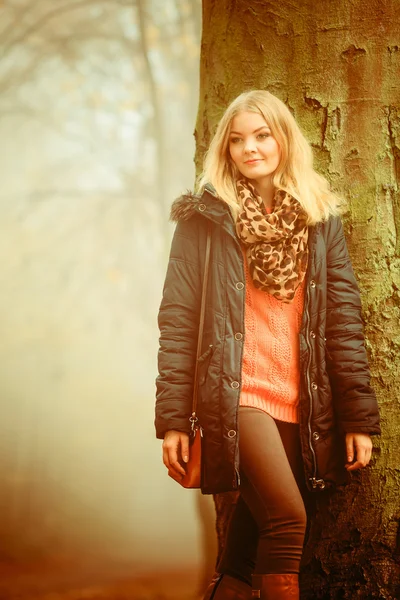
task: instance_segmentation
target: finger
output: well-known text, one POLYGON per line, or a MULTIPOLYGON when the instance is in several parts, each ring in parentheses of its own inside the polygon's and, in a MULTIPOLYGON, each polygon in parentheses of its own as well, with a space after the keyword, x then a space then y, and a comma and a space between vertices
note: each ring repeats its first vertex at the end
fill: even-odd
POLYGON ((357 461, 361 463, 362 467, 365 467, 367 463, 367 447, 364 445, 357 447, 357 461))
POLYGON ((349 465, 348 464, 344 467, 349 471, 352 471, 357 470, 363 468, 364 465, 359 461, 357 461, 349 465))
POLYGON ((371 449, 369 446, 365 446, 364 449, 364 466, 366 466, 369 464, 371 457, 371 449))
POLYGON ((168 468, 170 467, 171 463, 177 461, 177 452, 178 440, 164 440, 163 447, 163 457, 165 466, 168 468))
POLYGON ((189 460, 189 437, 186 435, 181 437, 181 454, 183 462, 187 463, 189 460))
POLYGON ((356 449, 356 460, 353 464, 349 465, 346 465, 346 468, 351 471, 360 469, 365 467, 367 463, 366 456, 367 449, 363 446, 358 446, 356 449))
POLYGON ((169 456, 167 448, 163 446, 163 462, 167 469, 169 469, 170 464, 169 463, 169 456))
POLYGON ((171 469, 171 464, 177 460, 177 452, 175 448, 176 443, 175 445, 174 443, 172 446, 170 442, 164 442, 163 447, 163 460, 164 464, 168 470, 171 469))
POLYGON ((346 438, 346 451, 347 461, 348 463, 352 463, 354 459, 354 439, 352 435, 347 433, 346 438))
POLYGON ((177 457, 175 460, 171 460, 171 456, 170 458, 170 469, 176 472, 182 476, 186 475, 186 471, 185 470, 177 459, 177 457))
POLYGON ((174 446, 169 442, 164 442, 163 449, 163 462, 168 470, 171 466, 171 461, 176 460, 177 454, 175 449, 174 451, 174 446))
POLYGON ((168 470, 168 473, 170 476, 180 482, 185 474, 185 472, 183 473, 178 470, 171 464, 168 470))
POLYGON ((168 470, 172 470, 176 475, 181 477, 186 474, 185 470, 183 468, 180 464, 178 460, 178 455, 177 450, 175 446, 170 446, 166 444, 163 450, 163 459, 164 463, 168 470))
POLYGON ((170 477, 179 483, 182 481, 182 475, 179 474, 174 471, 175 470, 169 469, 168 472, 168 476, 170 477))
POLYGON ((183 478, 182 474, 178 472, 174 469, 171 466, 169 470, 168 469, 168 474, 170 477, 178 482, 181 482, 183 478))

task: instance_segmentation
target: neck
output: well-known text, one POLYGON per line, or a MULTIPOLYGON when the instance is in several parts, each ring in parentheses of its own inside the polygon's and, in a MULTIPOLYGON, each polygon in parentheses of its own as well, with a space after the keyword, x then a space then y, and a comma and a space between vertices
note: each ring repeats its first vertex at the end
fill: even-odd
POLYGON ((261 197, 267 209, 273 209, 273 204, 275 192, 275 188, 272 182, 272 178, 266 178, 261 181, 254 181, 254 185, 256 190, 261 197))

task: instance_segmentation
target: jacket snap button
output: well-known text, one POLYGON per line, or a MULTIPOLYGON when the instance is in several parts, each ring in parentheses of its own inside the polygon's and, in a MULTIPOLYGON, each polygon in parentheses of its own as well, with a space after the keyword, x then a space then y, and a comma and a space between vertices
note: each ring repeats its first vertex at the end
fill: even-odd
POLYGON ((238 332, 237 334, 236 332, 234 337, 236 341, 238 341, 242 340, 243 336, 243 334, 238 332))
POLYGON ((316 287, 316 282, 313 280, 311 280, 310 285, 313 289, 314 288, 316 287))
POLYGON ((244 283, 242 282, 237 282, 235 287, 236 287, 237 290, 243 290, 244 288, 244 283))
POLYGON ((231 438, 235 437, 236 435, 236 431, 234 430, 229 430, 228 433, 228 437, 231 438))
POLYGON ((318 389, 318 385, 314 382, 312 382, 311 386, 313 390, 317 390, 318 389))
POLYGON ((311 338, 314 338, 312 339, 316 338, 316 335, 314 331, 311 331, 310 334, 311 338))
POLYGON ((206 205, 204 204, 200 204, 198 208, 200 210, 198 211, 204 212, 206 209, 206 205))
POLYGON ((320 438, 320 436, 318 432, 314 432, 312 435, 313 439, 316 441, 318 441, 320 438))
POLYGON ((231 384, 231 388, 236 389, 238 389, 240 385, 238 381, 233 381, 231 384))

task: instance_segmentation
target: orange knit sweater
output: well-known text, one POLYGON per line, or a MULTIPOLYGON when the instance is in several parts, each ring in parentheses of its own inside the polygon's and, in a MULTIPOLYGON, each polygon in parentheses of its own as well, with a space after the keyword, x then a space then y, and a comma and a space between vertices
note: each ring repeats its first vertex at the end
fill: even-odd
POLYGON ((300 379, 299 342, 298 335, 300 330, 304 303, 304 281, 297 289, 292 303, 284 303, 267 292, 258 290, 253 284, 245 256, 246 286, 245 317, 245 334, 242 369, 240 405, 256 407, 268 413, 274 418, 282 421, 298 423, 298 410, 300 379))

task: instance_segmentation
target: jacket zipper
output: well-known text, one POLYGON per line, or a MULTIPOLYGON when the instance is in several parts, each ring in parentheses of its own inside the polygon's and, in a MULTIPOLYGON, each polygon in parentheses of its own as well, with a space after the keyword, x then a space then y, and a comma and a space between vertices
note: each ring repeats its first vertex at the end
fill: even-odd
POLYGON ((312 349, 309 343, 309 314, 308 307, 309 291, 307 286, 306 309, 305 307, 306 321, 306 335, 305 337, 308 350, 308 360, 306 370, 307 390, 309 401, 308 429, 309 437, 309 445, 312 455, 313 469, 313 473, 311 478, 309 478, 312 483, 312 487, 315 489, 317 486, 316 482, 317 480, 317 474, 316 457, 312 442, 312 433, 311 422, 313 409, 312 404, 312 393, 310 379, 310 375, 311 355, 312 349))
MULTIPOLYGON (((244 285, 243 304, 243 312, 242 327, 242 331, 245 332, 244 316, 245 312, 246 285, 246 280, 243 259, 239 241, 235 236, 235 242, 239 247, 239 251, 241 258, 242 277, 244 285)), ((235 463, 235 473, 236 483, 237 487, 240 487, 241 480, 239 470, 235 463)), ((237 432, 239 428, 238 425, 239 416, 240 394, 239 399, 237 403, 236 414, 237 432)), ((241 349, 240 364, 242 370, 243 352, 243 343, 241 349)), ((235 453, 238 452, 238 435, 236 435, 236 444, 235 453)), ((229 209, 229 213, 232 219, 231 211, 229 209)))
POLYGON ((307 389, 309 401, 308 427, 309 439, 309 445, 312 456, 313 468, 312 477, 309 478, 313 489, 318 489, 316 488, 325 489, 325 483, 323 479, 317 477, 317 465, 315 449, 314 449, 312 441, 312 430, 311 423, 313 411, 312 396, 310 377, 310 371, 312 347, 309 341, 309 332, 310 324, 309 311, 308 307, 310 294, 309 289, 309 284, 310 276, 307 279, 307 289, 305 301, 305 311, 306 321, 305 338, 308 350, 308 361, 306 371, 307 389))

